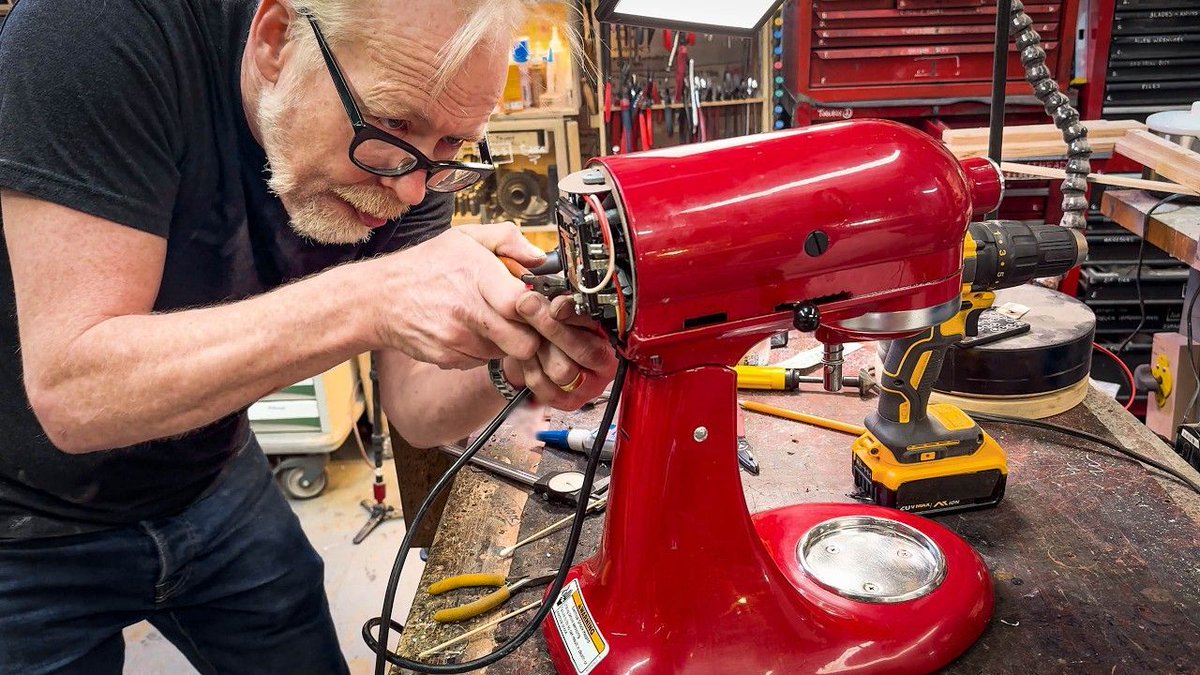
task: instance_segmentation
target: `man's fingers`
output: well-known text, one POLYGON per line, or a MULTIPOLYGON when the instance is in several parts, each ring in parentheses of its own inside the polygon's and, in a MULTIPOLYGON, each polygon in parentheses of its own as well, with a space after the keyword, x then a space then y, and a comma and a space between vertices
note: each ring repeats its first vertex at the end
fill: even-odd
POLYGON ((517 301, 517 309, 521 316, 547 340, 554 344, 574 363, 585 369, 603 372, 613 358, 611 346, 601 337, 588 330, 576 327, 554 320, 550 313, 549 303, 541 296, 533 291, 522 295, 517 301))
POLYGON ((516 225, 510 221, 500 223, 465 225, 454 228, 469 236, 494 253, 512 258, 526 267, 535 267, 545 261, 546 253, 525 239, 516 225))
POLYGON ((550 380, 561 387, 573 384, 578 384, 578 379, 582 371, 579 366, 569 359, 563 351, 553 344, 547 342, 542 345, 537 354, 537 358, 542 370, 546 373, 550 380))
POLYGON ((549 379, 537 359, 520 361, 525 386, 531 390, 540 404, 555 407, 566 394, 559 386, 549 379))
POLYGON ((595 321, 589 317, 580 315, 576 312, 574 300, 571 296, 560 296, 551 300, 550 311, 550 315, 557 321, 569 324, 573 326, 589 328, 595 325, 595 321))
POLYGON ((544 339, 527 324, 517 321, 507 319, 498 313, 493 312, 488 316, 483 318, 481 327, 485 335, 494 343, 501 353, 493 356, 510 355, 521 360, 534 359, 544 339))

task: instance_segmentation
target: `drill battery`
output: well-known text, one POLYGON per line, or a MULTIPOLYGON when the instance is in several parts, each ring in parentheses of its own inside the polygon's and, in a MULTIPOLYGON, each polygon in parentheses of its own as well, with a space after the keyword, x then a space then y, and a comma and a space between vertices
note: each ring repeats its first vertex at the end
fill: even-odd
POLYGON ((992 506, 1000 502, 1006 492, 1007 464, 1004 452, 992 438, 981 430, 961 410, 946 404, 929 405, 929 417, 939 425, 954 430, 972 427, 978 431, 977 440, 969 443, 946 441, 909 446, 897 456, 871 432, 864 434, 853 445, 852 470, 856 491, 855 497, 880 505, 909 512, 930 515, 992 506))

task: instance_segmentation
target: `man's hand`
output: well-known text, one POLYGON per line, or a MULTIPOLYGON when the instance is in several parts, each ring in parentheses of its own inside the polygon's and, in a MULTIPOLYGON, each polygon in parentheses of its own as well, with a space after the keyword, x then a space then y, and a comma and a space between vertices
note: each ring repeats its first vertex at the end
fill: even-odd
POLYGON ((374 322, 382 345, 400 350, 416 360, 454 369, 470 369, 490 359, 509 355, 522 360, 536 359, 543 340, 517 311, 516 302, 526 292, 525 285, 513 276, 496 256, 503 255, 531 268, 543 262, 546 254, 527 242, 513 223, 459 226, 408 250, 368 262, 381 268, 383 303, 374 322))
POLYGON ((521 318, 528 322, 544 339, 534 358, 527 359, 511 358, 505 360, 505 373, 514 384, 523 384, 532 390, 540 403, 564 410, 574 410, 600 395, 614 376, 617 364, 614 351, 608 340, 596 332, 590 319, 575 315, 573 299, 564 295, 550 302, 540 294, 530 291, 520 296, 516 306, 521 318))

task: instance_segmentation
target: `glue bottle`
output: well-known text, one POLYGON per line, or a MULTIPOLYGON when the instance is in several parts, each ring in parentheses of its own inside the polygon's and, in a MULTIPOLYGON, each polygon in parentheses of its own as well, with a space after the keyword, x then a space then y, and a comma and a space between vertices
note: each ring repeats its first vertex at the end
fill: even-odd
POLYGON ((531 54, 530 42, 528 37, 521 37, 513 51, 513 59, 517 65, 519 78, 522 104, 527 108, 534 106, 533 89, 529 70, 531 54))
POLYGON ((520 111, 527 108, 524 97, 528 76, 524 68, 528 59, 528 42, 518 42, 510 55, 507 78, 502 95, 503 111, 508 112, 520 111))
POLYGON ((555 103, 561 103, 566 96, 570 87, 571 65, 558 32, 557 26, 552 26, 552 31, 546 58, 546 69, 547 91, 548 97, 555 103))
MULTIPOLYGON (((594 444, 599 430, 577 429, 542 431, 536 433, 536 439, 555 449, 571 450, 583 453, 589 453, 594 444)), ((616 425, 611 425, 601 452, 601 461, 608 462, 612 460, 615 445, 616 433, 616 425)))

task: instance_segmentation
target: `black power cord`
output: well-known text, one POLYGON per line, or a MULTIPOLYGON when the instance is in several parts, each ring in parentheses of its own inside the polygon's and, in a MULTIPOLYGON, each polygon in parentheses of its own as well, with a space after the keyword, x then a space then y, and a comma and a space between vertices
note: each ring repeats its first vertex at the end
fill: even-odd
POLYGON ((977 421, 1017 425, 1043 429, 1094 443, 1119 453, 1131 459, 1154 468, 1175 478, 1196 492, 1200 494, 1200 482, 1175 469, 1112 441, 1083 431, 1051 423, 1041 421, 995 414, 973 412, 969 415, 977 421))
POLYGON ((1120 344, 1114 353, 1118 355, 1122 354, 1132 340, 1141 332, 1146 320, 1146 310, 1141 282, 1144 262, 1144 256, 1149 222, 1153 214, 1162 206, 1173 201, 1182 195, 1172 194, 1161 199, 1153 205, 1145 215, 1143 221, 1134 280, 1139 304, 1140 316, 1137 326, 1120 344))
MULTIPOLYGON (((561 591, 573 562, 579 541, 592 490, 606 436, 598 433, 590 453, 572 525, 557 573, 546 595, 548 599, 529 623, 515 636, 487 655, 473 660, 457 664, 431 664, 410 660, 390 653, 387 646, 389 629, 402 631, 403 627, 391 618, 399 582, 414 533, 431 505, 459 472, 492 436, 509 414, 531 394, 526 387, 490 422, 476 439, 438 480, 416 513, 398 551, 386 589, 381 615, 368 620, 362 627, 363 640, 376 655, 375 675, 384 675, 388 663, 417 672, 442 674, 461 673, 485 667, 500 660, 520 647, 536 631, 552 609, 553 601, 561 591), (376 627, 380 632, 377 640, 371 633, 376 627)), ((628 368, 628 360, 620 358, 609 398, 599 428, 608 428, 613 422, 628 368)))

